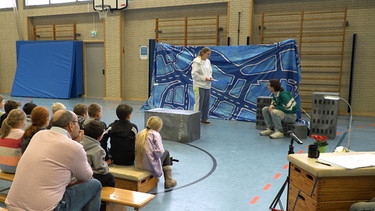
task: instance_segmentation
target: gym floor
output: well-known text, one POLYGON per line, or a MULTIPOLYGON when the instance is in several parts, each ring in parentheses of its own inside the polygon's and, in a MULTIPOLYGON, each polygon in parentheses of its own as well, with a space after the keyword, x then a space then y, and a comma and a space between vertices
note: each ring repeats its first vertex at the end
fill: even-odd
MULTIPOLYGON (((177 181, 177 187, 166 191, 163 185, 164 179, 160 178, 158 187, 149 192, 156 194, 156 198, 143 208, 142 211, 195 211, 199 210, 210 211, 224 211, 231 210, 248 211, 267 211, 286 179, 288 172, 288 164, 287 157, 291 141, 287 137, 275 140, 260 136, 254 122, 246 122, 210 119, 212 124, 207 125, 201 124, 201 138, 188 144, 163 139, 164 147, 169 150, 172 156, 180 161, 173 163, 173 176, 177 181)), ((132 105, 134 109, 131 121, 137 125, 140 131, 144 128, 144 112, 140 108, 144 102, 132 101, 104 101, 100 99, 89 99, 81 98, 65 100, 61 99, 50 99, 11 97, 7 95, 2 95, 7 99, 19 100, 22 104, 32 101, 38 105, 43 105, 50 108, 54 102, 61 102, 71 111, 76 103, 97 103, 103 106, 103 121, 109 124, 117 119, 115 111, 118 104, 125 103, 132 105)), ((375 143, 374 139, 375 129, 375 117, 361 117, 353 116, 351 139, 351 151, 375 151, 375 143)), ((329 139, 329 144, 326 152, 332 152, 346 132, 349 124, 349 116, 338 116, 337 135, 335 139, 329 139)), ((302 140, 304 144, 293 143, 294 153, 307 153, 307 146, 315 141, 309 137, 302 140)), ((285 210, 286 204, 286 189, 281 198, 281 205, 285 210)), ((0 190, 9 187, 10 183, 5 181, 0 181, 0 190)), ((347 136, 342 140, 342 145, 347 145, 347 136)), ((302 119, 309 120, 304 114, 302 119)), ((275 208, 281 208, 279 203, 275 208)))

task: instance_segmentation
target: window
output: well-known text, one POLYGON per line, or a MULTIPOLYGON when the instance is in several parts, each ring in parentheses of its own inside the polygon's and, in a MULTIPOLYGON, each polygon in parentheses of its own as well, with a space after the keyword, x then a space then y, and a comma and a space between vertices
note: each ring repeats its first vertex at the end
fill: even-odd
POLYGON ((76 0, 50 0, 51 2, 51 4, 62 3, 76 2, 76 0))
POLYGON ((25 0, 25 6, 30 6, 43 5, 60 4, 67 3, 84 2, 89 2, 93 0, 25 0))
POLYGON ((0 9, 11 8, 15 7, 13 6, 16 5, 16 0, 1 0, 0 3, 0 9))

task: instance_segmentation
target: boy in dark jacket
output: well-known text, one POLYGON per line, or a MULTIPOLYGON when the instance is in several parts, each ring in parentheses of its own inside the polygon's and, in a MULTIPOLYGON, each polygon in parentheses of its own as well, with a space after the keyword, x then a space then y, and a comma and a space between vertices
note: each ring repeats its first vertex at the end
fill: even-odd
POLYGON ((107 151, 107 158, 106 156, 107 163, 112 163, 116 165, 133 165, 135 156, 135 139, 138 129, 136 125, 130 122, 131 116, 133 109, 132 107, 126 104, 119 104, 116 109, 116 114, 119 119, 111 123, 108 128, 105 132, 103 138, 101 142, 101 146, 107 151), (108 139, 110 139, 110 148, 108 148, 108 139))

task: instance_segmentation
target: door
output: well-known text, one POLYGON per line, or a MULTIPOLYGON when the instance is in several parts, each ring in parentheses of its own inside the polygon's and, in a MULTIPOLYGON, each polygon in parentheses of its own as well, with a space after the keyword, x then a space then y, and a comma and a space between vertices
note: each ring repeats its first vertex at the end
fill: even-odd
POLYGON ((85 43, 85 58, 86 64, 85 79, 86 83, 85 90, 85 96, 89 98, 105 98, 105 81, 104 58, 104 43, 85 43))

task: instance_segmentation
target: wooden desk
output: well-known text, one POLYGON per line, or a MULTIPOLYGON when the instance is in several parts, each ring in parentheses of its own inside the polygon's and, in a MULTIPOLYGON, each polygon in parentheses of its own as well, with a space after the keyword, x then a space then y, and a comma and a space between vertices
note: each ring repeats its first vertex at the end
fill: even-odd
MULTIPOLYGON (((354 203, 358 201, 367 201, 374 197, 375 197, 375 167, 349 170, 334 164, 330 166, 323 165, 315 162, 318 159, 308 158, 306 154, 292 154, 287 157, 290 163, 290 178, 288 194, 288 210, 299 211, 338 211, 349 210, 349 207, 354 203)), ((351 152, 350 154, 366 153, 375 154, 375 152, 351 152)), ((342 153, 324 153, 327 154, 332 154, 332 156, 342 156, 342 153)))

